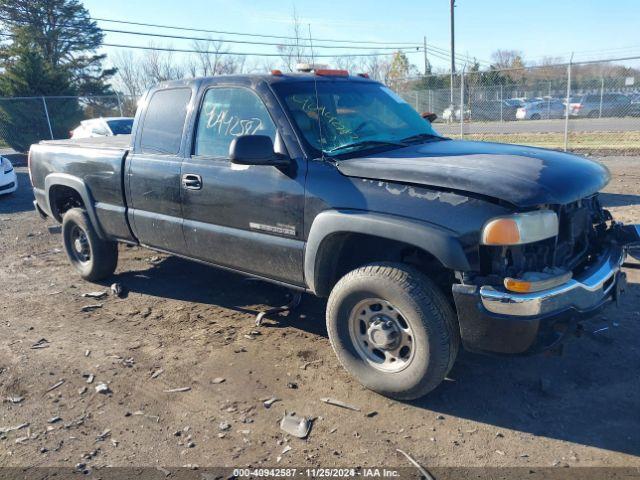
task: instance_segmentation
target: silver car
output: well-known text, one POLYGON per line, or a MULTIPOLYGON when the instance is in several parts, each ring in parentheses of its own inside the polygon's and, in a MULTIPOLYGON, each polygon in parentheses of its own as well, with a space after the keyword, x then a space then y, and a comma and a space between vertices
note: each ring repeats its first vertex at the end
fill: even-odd
POLYGON ((557 99, 541 99, 543 100, 538 100, 526 102, 522 107, 518 108, 516 115, 517 120, 533 120, 546 119, 563 118, 565 115, 565 106, 563 102, 557 99))

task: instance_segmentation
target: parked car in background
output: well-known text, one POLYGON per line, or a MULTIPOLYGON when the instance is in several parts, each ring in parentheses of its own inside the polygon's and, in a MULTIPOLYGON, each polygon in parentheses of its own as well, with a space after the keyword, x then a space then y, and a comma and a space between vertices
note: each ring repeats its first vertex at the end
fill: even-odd
POLYGON ((80 125, 70 132, 72 138, 86 138, 121 135, 128 135, 132 133, 133 117, 102 117, 100 118, 90 119, 82 121, 80 125))
MULTIPOLYGON (((443 112, 442 116, 442 120, 448 122, 452 122, 454 121, 459 122, 461 117, 461 111, 459 106, 455 107, 449 107, 446 108, 443 112)), ((465 121, 469 120, 471 113, 470 109, 467 107, 465 107, 464 112, 464 119, 465 121)))
POLYGON ((17 177, 12 164, 10 160, 6 157, 0 156, 0 195, 5 194, 11 193, 16 191, 18 186, 17 177))
POLYGON ((565 105, 560 100, 554 99, 549 99, 545 100, 537 100, 525 102, 524 105, 517 109, 516 116, 517 120, 528 120, 553 119, 562 118, 565 114, 565 105))
POLYGON ((574 117, 584 117, 593 118, 614 116, 619 117, 629 115, 631 108, 631 100, 626 95, 615 93, 606 93, 602 94, 587 94, 570 98, 570 115, 574 117))
POLYGON ((472 102, 470 114, 472 121, 509 121, 516 120, 516 112, 517 108, 516 104, 507 100, 502 101, 498 100, 490 100, 488 101, 482 101, 472 102))

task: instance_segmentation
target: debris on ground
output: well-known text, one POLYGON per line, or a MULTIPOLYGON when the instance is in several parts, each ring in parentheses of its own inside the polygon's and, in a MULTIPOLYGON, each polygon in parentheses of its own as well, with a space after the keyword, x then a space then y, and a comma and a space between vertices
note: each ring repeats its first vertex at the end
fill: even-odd
POLYGON ((222 377, 216 377, 210 382, 214 384, 219 384, 224 383, 226 379, 222 377))
POLYGON ((5 401, 14 404, 18 404, 25 400, 23 399, 26 397, 20 396, 13 396, 9 395, 11 396, 6 397, 5 401))
POLYGON ((86 383, 90 384, 94 382, 95 376, 92 374, 86 374, 82 376, 86 378, 86 383))
POLYGON ((362 410, 358 407, 332 398, 326 397, 324 397, 320 399, 320 400, 325 403, 336 406, 355 411, 359 412, 362 410))
POLYGON ((257 327, 261 326, 265 317, 276 313, 291 312, 300 305, 302 298, 302 294, 299 292, 292 292, 288 295, 291 299, 289 303, 280 307, 276 307, 269 309, 265 311, 259 312, 255 318, 255 324, 257 327))
POLYGON ((132 368, 134 366, 135 362, 134 358, 132 357, 128 357, 130 358, 122 359, 121 360, 121 364, 126 367, 128 368, 132 368))
POLYGON ((178 388, 166 389, 165 388, 164 393, 175 393, 186 392, 191 390, 191 387, 180 387, 178 388))
POLYGON ((276 397, 272 397, 263 401, 263 404, 265 408, 269 408, 276 402, 280 400, 280 399, 276 397))
POLYGON ((371 411, 365 414, 365 416, 369 418, 370 418, 374 417, 378 415, 378 412, 376 411, 371 411))
POLYGON ((89 292, 81 294, 83 295, 81 296, 85 298, 100 299, 107 296, 107 292, 105 291, 92 291, 94 292, 89 292))
POLYGON ((9 432, 16 431, 29 427, 30 424, 27 422, 28 423, 23 423, 18 425, 14 427, 0 427, 0 434, 8 433, 9 432))
POLYGON ((121 284, 116 282, 117 283, 113 283, 110 287, 111 294, 117 297, 121 297, 123 293, 123 288, 121 284))
POLYGON ((287 433, 296 437, 303 439, 307 437, 310 431, 312 424, 312 419, 305 417, 299 417, 292 414, 288 414, 286 411, 280 423, 280 428, 287 433))
POLYGON ((101 384, 96 385, 95 390, 97 393, 103 394, 107 394, 112 393, 112 392, 108 385, 104 383, 99 383, 101 384))
POLYGON ((30 346, 31 349, 39 349, 48 348, 50 343, 47 339, 43 338, 42 338, 30 346))
POLYGON ((59 422, 63 419, 62 418, 58 416, 55 416, 48 419, 48 423, 52 424, 55 423, 59 422))
POLYGON ((287 388, 292 389, 298 389, 298 384, 294 382, 288 382, 287 384, 287 388))
POLYGON ((89 304, 91 305, 86 305, 82 307, 81 306, 81 311, 84 312, 91 312, 95 310, 99 309, 103 307, 103 304, 89 304))
POLYGON ((58 388, 66 382, 64 381, 66 380, 62 379, 61 380, 57 382, 46 390, 45 389, 45 393, 51 392, 52 391, 58 388))
POLYGON ((96 437, 96 441, 103 441, 108 437, 110 436, 111 432, 111 430, 110 429, 106 429, 96 437))
POLYGON ((400 449, 396 449, 396 451, 400 453, 407 458, 407 460, 411 463, 418 469, 422 476, 423 476, 428 480, 434 480, 433 476, 425 469, 414 459, 408 454, 402 450, 400 449))
POLYGON ((300 369, 305 370, 311 365, 316 364, 322 363, 322 360, 315 360, 313 361, 309 361, 300 366, 300 369))
POLYGON ((165 371, 161 368, 152 373, 151 378, 154 379, 161 375, 161 374, 165 371))
POLYGON ((91 350, 86 350, 85 353, 85 357, 89 357, 91 353, 91 350))
POLYGON ((230 429, 231 427, 231 426, 227 421, 223 421, 221 422, 220 422, 218 427, 220 431, 226 431, 230 429))

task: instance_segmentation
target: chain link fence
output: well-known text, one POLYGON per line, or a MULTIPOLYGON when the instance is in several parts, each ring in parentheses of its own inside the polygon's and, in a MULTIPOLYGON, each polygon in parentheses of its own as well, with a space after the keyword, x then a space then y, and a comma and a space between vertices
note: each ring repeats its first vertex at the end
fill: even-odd
POLYGON ((0 139, 4 147, 9 147, 20 152, 26 152, 30 145, 44 139, 58 139, 69 138, 71 130, 78 126, 82 120, 100 117, 124 117, 134 116, 137 104, 137 98, 119 95, 107 96, 77 97, 68 96, 52 97, 22 97, 0 98, 0 139))
MULTIPOLYGON (((441 134, 455 138, 529 145, 555 149, 604 154, 640 154, 640 69, 625 67, 609 62, 586 62, 569 65, 563 64, 520 69, 478 71, 468 70, 454 74, 422 76, 395 81, 389 85, 419 112, 431 112, 439 115, 434 126, 441 134)), ((112 116, 134 116, 138 98, 119 95, 87 97, 42 97, 0 98, 0 141, 18 151, 26 151, 31 144, 43 139, 68 138, 72 129, 85 119, 112 116)))
POLYGON ((395 82, 391 87, 418 111, 436 113, 438 117, 434 126, 442 134, 453 138, 521 144, 563 150, 605 154, 640 154, 640 70, 607 63, 588 62, 583 64, 559 65, 497 71, 465 71, 454 74, 423 76, 395 82))

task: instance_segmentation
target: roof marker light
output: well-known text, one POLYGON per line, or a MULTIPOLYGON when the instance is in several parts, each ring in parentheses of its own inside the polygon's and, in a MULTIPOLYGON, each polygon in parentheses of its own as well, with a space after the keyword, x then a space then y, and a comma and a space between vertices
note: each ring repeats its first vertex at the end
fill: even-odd
POLYGON ((316 69, 318 70, 314 70, 314 73, 319 76, 334 76, 347 77, 349 76, 349 72, 347 70, 321 69, 316 69))

